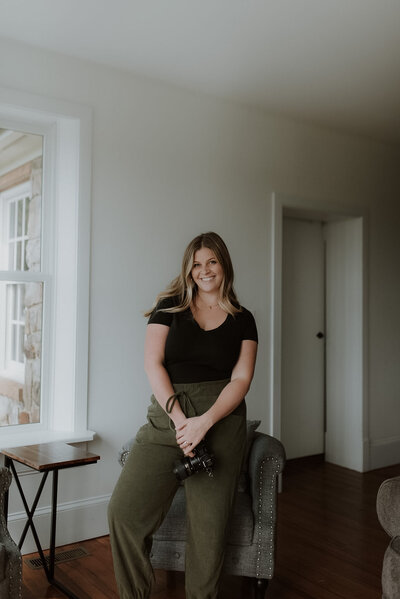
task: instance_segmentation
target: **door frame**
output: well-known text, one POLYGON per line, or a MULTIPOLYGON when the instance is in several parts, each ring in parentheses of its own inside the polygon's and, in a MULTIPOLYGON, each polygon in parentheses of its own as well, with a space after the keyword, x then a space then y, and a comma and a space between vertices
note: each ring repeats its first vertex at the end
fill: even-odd
POLYGON ((287 215, 326 222, 348 218, 361 218, 363 223, 362 230, 362 306, 360 306, 363 315, 362 324, 363 341, 362 346, 362 427, 353 434, 358 435, 357 442, 362 449, 362 462, 361 471, 367 471, 370 466, 368 427, 368 293, 367 285, 368 277, 368 216, 367 211, 364 207, 336 205, 328 202, 311 200, 305 198, 273 192, 270 199, 270 286, 270 352, 269 369, 270 377, 269 382, 270 408, 269 419, 271 436, 281 439, 281 381, 282 333, 281 329, 282 309, 282 254, 283 232, 283 217, 287 215))

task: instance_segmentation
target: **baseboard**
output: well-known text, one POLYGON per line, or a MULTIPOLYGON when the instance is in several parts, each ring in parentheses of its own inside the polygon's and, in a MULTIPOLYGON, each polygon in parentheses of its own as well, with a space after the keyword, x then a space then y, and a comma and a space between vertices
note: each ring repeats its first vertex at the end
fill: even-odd
POLYGON ((398 464, 400 463, 400 435, 395 437, 393 437, 382 439, 378 439, 370 442, 370 469, 372 470, 398 464))
MULTIPOLYGON (((104 495, 71 502, 62 503, 58 505, 57 516, 56 546, 78 542, 108 534, 107 511, 110 495, 104 495)), ((50 506, 37 508, 34 518, 34 522, 43 550, 48 549, 50 540, 51 512, 50 506)), ((8 528, 13 539, 18 542, 27 519, 25 511, 8 514, 8 528)), ((31 531, 29 531, 22 547, 22 554, 32 553, 37 551, 31 531)))

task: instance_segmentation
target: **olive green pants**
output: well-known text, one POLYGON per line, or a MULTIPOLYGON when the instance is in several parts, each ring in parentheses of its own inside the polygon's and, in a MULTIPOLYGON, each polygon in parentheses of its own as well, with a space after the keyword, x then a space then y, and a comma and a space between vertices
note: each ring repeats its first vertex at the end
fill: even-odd
MULTIPOLYGON (((117 483, 109 505, 109 524, 115 574, 121 599, 148 599, 154 577, 149 557, 152 543, 152 536, 161 524, 171 504, 179 483, 172 471, 174 462, 184 457, 176 442, 175 432, 171 430, 168 416, 152 395, 148 416, 148 423, 139 430, 134 444, 117 483)), ((244 400, 235 411, 214 425, 207 434, 206 445, 216 458, 212 478, 205 472, 195 473, 184 481, 187 509, 187 531, 185 577, 186 599, 217 599, 218 585, 223 563, 228 521, 234 500, 244 452, 246 437, 246 408, 244 400)), ((209 381, 211 382, 173 385, 186 416, 201 415, 213 404, 228 381, 209 381)))

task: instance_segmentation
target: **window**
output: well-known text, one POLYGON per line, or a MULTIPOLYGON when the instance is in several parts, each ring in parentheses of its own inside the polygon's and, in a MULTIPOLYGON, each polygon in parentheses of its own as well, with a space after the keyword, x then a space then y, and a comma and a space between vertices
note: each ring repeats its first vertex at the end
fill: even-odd
POLYGON ((31 184, 23 186, 25 189, 15 191, 15 195, 8 200, 6 208, 6 263, 8 263, 8 270, 15 271, 15 270, 28 271, 27 258, 27 251, 29 240, 28 233, 29 211, 29 206, 31 199, 31 184))
POLYGON ((0 412, 0 427, 40 422, 41 388, 41 335, 43 299, 42 283, 30 281, 29 273, 41 271, 41 209, 43 137, 13 130, 1 129, 0 134, 0 228, 1 234, 0 257, 0 268, 9 273, 10 280, 0 282, 0 400, 2 408, 0 412), (16 273, 25 278, 25 282, 13 282, 12 277, 16 273))
POLYGON ((51 100, 0 88, 0 447, 56 440, 76 441, 92 439, 94 433, 87 430, 87 391, 88 359, 90 211, 91 148, 91 111, 87 107, 51 100))

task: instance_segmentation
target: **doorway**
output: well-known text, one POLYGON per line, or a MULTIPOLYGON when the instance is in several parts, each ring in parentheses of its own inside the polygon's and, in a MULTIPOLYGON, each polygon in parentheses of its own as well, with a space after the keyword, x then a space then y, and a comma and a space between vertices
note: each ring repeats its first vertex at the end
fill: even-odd
POLYGON ((365 383, 366 325, 364 280, 365 276, 365 219, 363 215, 345 214, 331 210, 323 211, 279 197, 274 196, 273 209, 273 267, 272 271, 273 301, 272 354, 272 414, 273 434, 283 440, 288 458, 324 453, 327 461, 359 471, 368 470, 368 456, 366 434, 366 387, 365 383))
POLYGON ((287 459, 296 458, 325 453, 325 386, 326 381, 325 352, 325 253, 324 226, 322 222, 304 220, 285 216, 283 220, 282 257, 282 360, 281 383, 281 440, 285 447, 287 459))

